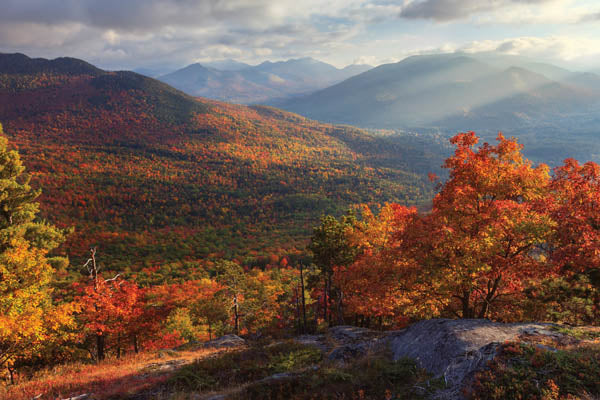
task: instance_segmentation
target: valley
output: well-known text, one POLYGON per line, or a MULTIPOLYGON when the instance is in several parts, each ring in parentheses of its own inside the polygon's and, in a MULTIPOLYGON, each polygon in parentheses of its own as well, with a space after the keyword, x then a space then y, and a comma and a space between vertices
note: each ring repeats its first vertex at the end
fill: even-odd
POLYGON ((441 164, 441 156, 432 151, 427 142, 414 139, 410 142, 373 135, 356 128, 319 123, 294 114, 263 106, 246 107, 188 96, 158 81, 130 72, 105 72, 77 59, 33 60, 21 55, 0 55, 0 119, 8 136, 25 158, 35 186, 44 187, 41 199, 43 215, 61 226, 76 228, 65 247, 75 264, 84 258, 90 246, 98 246, 106 263, 117 269, 219 257, 245 259, 267 258, 273 253, 301 254, 312 228, 322 214, 340 214, 353 204, 398 201, 408 204, 422 204, 433 195, 432 186, 423 176, 441 164))

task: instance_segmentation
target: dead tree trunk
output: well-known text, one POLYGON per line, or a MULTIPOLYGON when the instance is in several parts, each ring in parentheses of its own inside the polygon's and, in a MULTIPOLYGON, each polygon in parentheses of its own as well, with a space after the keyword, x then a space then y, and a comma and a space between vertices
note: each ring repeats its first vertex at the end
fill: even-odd
MULTIPOLYGON (((84 265, 84 268, 87 268, 90 278, 93 282, 94 290, 97 293, 99 289, 99 267, 95 258, 96 252, 96 247, 90 249, 90 257, 84 265)), ((97 361, 105 360, 105 335, 101 332, 96 332, 97 361)), ((116 276, 111 279, 105 280, 102 282, 112 281, 116 280, 121 274, 117 274, 116 276)), ((95 312, 98 313, 99 311, 98 305, 96 303, 95 308, 95 312)))

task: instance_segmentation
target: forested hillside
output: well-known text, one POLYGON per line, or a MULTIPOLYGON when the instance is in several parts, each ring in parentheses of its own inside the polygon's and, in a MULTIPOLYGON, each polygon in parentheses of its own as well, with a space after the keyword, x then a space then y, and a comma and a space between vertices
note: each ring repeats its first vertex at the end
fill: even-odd
POLYGON ((44 187, 40 200, 43 217, 62 227, 75 227, 63 248, 76 266, 92 246, 97 246, 104 262, 115 269, 210 257, 238 258, 266 256, 270 253, 298 253, 304 246, 311 229, 322 214, 339 214, 352 204, 391 201, 415 205, 432 196, 432 188, 423 175, 442 163, 422 148, 370 135, 355 128, 317 123, 299 116, 266 107, 244 107, 190 97, 158 81, 130 72, 104 72, 80 60, 64 58, 51 61, 6 54, 0 56, 0 119, 11 144, 16 146, 26 162, 34 187, 44 187))

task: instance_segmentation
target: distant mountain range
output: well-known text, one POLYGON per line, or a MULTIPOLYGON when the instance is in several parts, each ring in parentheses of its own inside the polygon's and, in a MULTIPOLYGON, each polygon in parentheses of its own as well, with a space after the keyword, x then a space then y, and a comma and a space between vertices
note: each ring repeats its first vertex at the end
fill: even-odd
POLYGON ((552 65, 515 57, 485 55, 439 54, 410 57, 398 63, 381 65, 337 84, 308 95, 277 103, 279 107, 321 121, 356 125, 367 128, 384 128, 419 132, 432 131, 450 135, 458 131, 474 130, 489 140, 499 131, 516 136, 526 145, 525 150, 536 160, 554 164, 566 157, 577 157, 583 160, 600 160, 600 75, 574 72, 552 65))
POLYGON ((255 66, 250 65, 231 60, 200 64, 196 63, 157 78, 162 81, 191 95, 244 104, 272 102, 310 93, 342 81, 350 77, 373 68, 367 65, 352 65, 339 69, 329 64, 310 58, 302 58, 276 62, 267 61, 255 66))
POLYGON ((204 62, 200 64, 206 67, 215 69, 223 71, 237 71, 253 67, 249 64, 244 63, 236 60, 228 59, 224 59, 226 60, 221 60, 209 62, 204 62))
POLYGON ((304 97, 296 98, 280 104, 284 108, 318 120, 382 128, 405 127, 443 127, 449 129, 493 129, 497 130, 522 128, 532 126, 542 126, 555 122, 557 118, 586 110, 600 99, 600 76, 590 73, 574 73, 546 64, 502 65, 498 62, 488 63, 475 57, 454 54, 410 57, 398 63, 382 65, 333 86, 304 97))

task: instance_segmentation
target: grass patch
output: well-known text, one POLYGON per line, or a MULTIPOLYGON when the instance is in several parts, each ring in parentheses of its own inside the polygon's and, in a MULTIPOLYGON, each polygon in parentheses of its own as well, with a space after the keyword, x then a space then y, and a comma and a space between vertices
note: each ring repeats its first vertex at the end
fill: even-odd
POLYGON ((600 339, 600 329, 596 328, 573 327, 561 325, 553 325, 549 327, 551 330, 562 334, 567 335, 580 340, 595 340, 600 339))
POLYGON ((502 346, 500 354, 491 364, 489 368, 477 374, 469 395, 470 399, 544 399, 549 400, 598 398, 600 394, 600 345, 596 344, 585 345, 554 351, 547 350, 530 344, 522 343, 509 343, 502 346))
POLYGON ((55 366, 38 371, 30 378, 17 376, 17 385, 4 385, 0 381, 0 400, 30 400, 35 397, 44 400, 51 400, 67 398, 92 392, 94 400, 115 399, 129 398, 135 394, 164 384, 172 372, 168 370, 163 370, 159 367, 167 363, 185 363, 203 357, 213 356, 219 350, 211 349, 202 349, 192 352, 175 352, 159 354, 158 352, 145 352, 137 355, 131 354, 118 359, 108 359, 99 363, 77 362, 55 366))
POLYGON ((373 353, 344 366, 340 366, 322 358, 321 352, 316 348, 289 341, 271 345, 256 345, 244 350, 224 354, 216 359, 200 360, 183 367, 170 378, 169 387, 172 392, 181 394, 193 392, 224 391, 228 394, 226 399, 243 400, 266 400, 351 399, 425 399, 434 392, 444 387, 443 380, 435 379, 411 359, 401 359, 394 362, 387 352, 373 353))
POLYGON ((183 367, 170 379, 169 385, 179 391, 193 391, 216 390, 238 386, 250 382, 256 381, 274 374, 299 370, 321 362, 322 354, 318 349, 289 341, 267 346, 260 344, 241 351, 231 352, 215 359, 199 360, 183 367))
POLYGON ((238 400, 244 399, 261 400, 356 399, 424 399, 437 390, 443 388, 443 381, 431 379, 431 375, 424 370, 418 367, 412 359, 401 359, 393 362, 387 354, 367 356, 348 367, 339 367, 324 363, 317 369, 305 371, 298 375, 276 381, 262 382, 250 385, 241 392, 230 398, 238 400))

